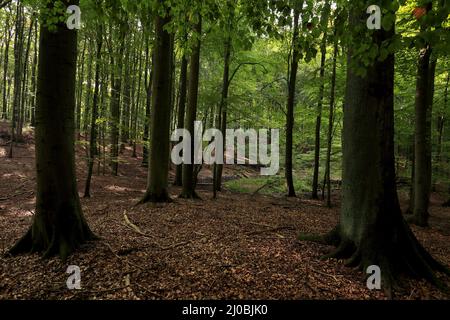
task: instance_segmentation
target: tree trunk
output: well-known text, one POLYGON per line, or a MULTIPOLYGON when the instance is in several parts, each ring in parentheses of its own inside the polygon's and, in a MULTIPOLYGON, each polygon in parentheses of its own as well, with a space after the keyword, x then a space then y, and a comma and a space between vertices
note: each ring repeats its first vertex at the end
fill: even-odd
POLYGON ((131 82, 130 103, 129 128, 129 132, 128 133, 129 137, 128 142, 129 142, 129 146, 133 146, 134 139, 135 133, 135 114, 137 101, 140 95, 136 94, 137 84, 138 80, 137 79, 138 75, 140 75, 140 66, 141 68, 140 60, 140 56, 138 50, 141 50, 139 38, 137 38, 136 42, 137 50, 133 49, 131 60, 131 68, 132 78, 131 82))
POLYGON ((414 190, 414 200, 413 217, 409 220, 413 223, 423 227, 428 225, 428 219, 429 215, 428 210, 431 187, 431 166, 429 162, 431 161, 430 145, 431 141, 430 136, 431 135, 429 123, 430 117, 429 91, 431 47, 427 46, 427 48, 422 49, 419 56, 417 80, 416 91, 415 130, 415 167, 414 190))
POLYGON ((25 121, 25 117, 27 110, 27 106, 28 84, 28 72, 29 54, 31 46, 31 42, 32 34, 34 26, 35 19, 32 17, 29 28, 28 32, 26 49, 25 50, 23 68, 22 86, 21 101, 21 107, 19 119, 18 124, 18 129, 17 136, 22 137, 22 129, 24 125, 25 121))
MULTIPOLYGON (((65 260, 70 254, 88 240, 94 239, 94 235, 89 228, 83 216, 78 194, 76 179, 74 145, 75 78, 76 74, 77 46, 77 33, 68 29, 65 24, 61 23, 56 26, 56 31, 50 31, 42 23, 40 35, 38 81, 36 119, 36 155, 37 177, 36 209, 32 226, 22 239, 10 250, 11 255, 29 252, 43 252, 45 257, 58 255, 65 260)), ((56 0, 49 3, 50 7, 56 6, 56 0)), ((78 4, 75 0, 65 4, 78 4)))
MULTIPOLYGON (((83 126, 82 131, 85 136, 86 142, 88 138, 88 130, 90 115, 90 110, 92 91, 93 68, 93 57, 90 53, 88 56, 87 63, 87 81, 86 86, 85 101, 83 119, 83 126)), ((93 47, 92 40, 88 40, 88 52, 92 52, 95 50, 91 48, 93 47)))
POLYGON ((83 49, 81 57, 81 60, 79 64, 78 85, 78 91, 76 103, 76 135, 78 140, 80 140, 81 136, 81 108, 82 104, 83 88, 84 77, 85 63, 85 58, 86 50, 88 46, 87 44, 87 40, 85 37, 83 44, 83 49))
POLYGON ((300 11, 304 1, 300 1, 302 4, 295 8, 294 15, 294 21, 292 45, 292 56, 290 68, 289 90, 287 107, 286 128, 286 144, 285 167, 285 172, 288 191, 288 197, 296 197, 295 189, 293 179, 293 132, 295 121, 294 116, 295 102, 296 81, 300 54, 298 44, 300 11))
POLYGON ((330 180, 331 173, 331 157, 333 137, 334 119, 335 96, 336 82, 336 72, 337 64, 338 46, 337 33, 335 29, 334 36, 333 61, 331 85, 330 104, 328 126, 327 151, 326 160, 325 179, 325 183, 327 190, 327 198, 326 203, 329 208, 331 207, 331 178, 330 180))
POLYGON ((202 18, 200 14, 198 16, 198 21, 195 25, 193 30, 196 34, 198 38, 195 42, 192 52, 190 65, 188 106, 187 107, 185 121, 185 127, 191 134, 191 164, 183 164, 182 193, 180 197, 190 199, 198 198, 195 191, 194 176, 194 123, 196 119, 197 110, 198 90, 199 80, 200 58, 201 40, 200 40, 202 32, 202 18))
POLYGON ((19 137, 16 136, 17 124, 19 116, 20 105, 21 99, 21 82, 22 72, 23 44, 23 6, 19 1, 17 5, 16 16, 15 38, 14 47, 14 85, 12 114, 11 129, 11 142, 8 157, 11 158, 13 157, 13 147, 14 143, 19 137))
POLYGON ((135 101, 133 114, 132 125, 133 148, 133 152, 132 157, 137 158, 137 152, 136 147, 137 149, 138 129, 138 115, 140 111, 141 94, 142 74, 142 59, 141 57, 142 47, 143 39, 139 48, 138 59, 139 63, 138 64, 138 74, 139 72, 137 89, 136 96, 136 101, 135 101))
POLYGON ((408 207, 405 212, 406 216, 407 215, 413 214, 414 204, 414 199, 415 189, 414 185, 415 175, 415 137, 413 133, 412 137, 411 142, 412 140, 411 149, 411 175, 410 179, 411 183, 409 193, 409 202, 408 207))
MULTIPOLYGON (((437 157, 438 167, 439 169, 437 173, 438 174, 442 172, 441 168, 442 164, 442 150, 443 152, 442 144, 443 146, 444 129, 446 121, 445 112, 442 112, 442 113, 438 115, 437 128, 436 126, 437 134, 437 157)), ((444 92, 444 99, 443 106, 444 106, 443 110, 445 111, 447 106, 448 98, 448 89, 450 81, 450 72, 448 72, 444 92)))
POLYGON ((117 176, 118 173, 119 142, 120 106, 122 82, 123 60, 123 55, 125 47, 125 41, 126 33, 125 22, 122 21, 120 25, 119 38, 119 48, 116 54, 116 59, 113 59, 112 68, 112 93, 110 105, 110 140, 111 148, 110 152, 111 156, 110 163, 111 170, 113 175, 117 176))
POLYGON ((9 58, 9 50, 11 38, 11 34, 9 21, 9 15, 7 15, 6 26, 7 29, 5 45, 4 61, 3 70, 3 93, 2 91, 3 97, 2 119, 7 119, 8 117, 8 101, 7 96, 8 98, 7 91, 8 81, 7 81, 9 58))
POLYGON ((146 51, 146 59, 145 66, 146 64, 144 80, 145 78, 146 96, 146 102, 144 123, 143 146, 143 158, 142 165, 147 168, 148 164, 148 150, 149 144, 148 146, 150 126, 151 106, 152 97, 153 75, 153 64, 151 70, 149 80, 148 77, 148 71, 150 63, 149 50, 149 44, 147 38, 146 51))
POLYGON ((88 172, 85 187, 84 198, 91 198, 90 192, 91 180, 92 176, 95 157, 98 154, 97 149, 97 138, 98 132, 96 123, 98 116, 98 103, 99 97, 100 75, 101 57, 103 42, 103 33, 101 25, 97 33, 97 45, 95 75, 95 79, 93 99, 93 104, 91 116, 90 139, 89 145, 89 149, 88 172))
POLYGON ((168 190, 168 182, 170 146, 169 144, 170 136, 170 125, 172 76, 168 70, 172 70, 172 56, 171 49, 173 49, 171 34, 163 28, 171 21, 170 15, 166 13, 165 17, 156 16, 155 31, 156 36, 154 58, 153 63, 154 73, 152 105, 154 110, 151 113, 151 123, 150 146, 151 153, 149 159, 149 167, 147 191, 140 203, 151 202, 165 202, 170 201, 168 190))
POLYGON ((130 41, 127 45, 127 49, 126 51, 124 64, 125 64, 123 96, 123 102, 121 122, 121 136, 120 141, 124 144, 128 143, 129 139, 130 125, 130 111, 131 99, 130 94, 131 96, 131 85, 132 83, 130 79, 131 75, 131 50, 133 43, 130 39, 130 41))
MULTIPOLYGON (((187 87, 187 78, 188 64, 188 60, 185 53, 182 58, 180 73, 180 83, 178 107, 178 118, 177 116, 178 123, 177 128, 180 129, 184 128, 185 112, 186 103, 187 87)), ((174 185, 177 186, 182 186, 182 171, 183 165, 176 165, 176 175, 174 185)), ((187 32, 184 36, 184 41, 187 42, 187 32)))
POLYGON ((312 199, 318 199, 319 170, 320 166, 320 154, 321 146, 320 141, 321 137, 321 133, 322 111, 324 95, 325 84, 324 80, 327 49, 327 31, 330 12, 330 1, 327 1, 323 10, 321 25, 324 29, 322 42, 321 45, 321 56, 320 73, 319 78, 321 83, 319 90, 319 99, 318 103, 316 120, 315 139, 314 167, 312 189, 312 199))
MULTIPOLYGON (((350 67, 347 72, 347 86, 344 113, 343 146, 343 198, 340 223, 331 233, 318 239, 310 236, 300 236, 301 239, 317 240, 338 246, 335 251, 325 257, 329 258, 346 259, 346 265, 366 271, 369 266, 376 265, 381 268, 382 285, 390 297, 392 292, 392 285, 397 284, 398 275, 404 273, 413 276, 422 277, 436 284, 439 283, 432 270, 450 272, 435 260, 430 255, 420 244, 402 217, 396 187, 394 151, 394 55, 390 54, 384 61, 376 61, 368 68, 365 76, 358 75, 350 67)), ((360 0, 350 12, 350 33, 361 23, 361 5, 366 2, 360 0)), ((395 31, 392 27, 390 31, 381 30, 373 32, 373 42, 378 45, 394 36, 395 31)), ((354 49, 350 46, 347 66, 352 66, 357 58, 353 56, 354 49)), ((353 34, 355 40, 361 35, 353 34)))
POLYGON ((30 105, 31 111, 30 109, 31 115, 30 124, 33 128, 35 125, 35 114, 36 92, 37 83, 36 78, 36 73, 38 57, 38 23, 36 20, 35 25, 35 30, 34 49, 34 53, 32 67, 31 85, 32 89, 31 95, 32 94, 30 105))
MULTIPOLYGON (((230 25, 230 29, 228 37, 225 44, 224 66, 223 79, 222 90, 222 94, 218 112, 219 116, 219 120, 221 132, 224 133, 226 132, 227 122, 227 117, 228 113, 227 110, 230 81, 230 60, 232 45, 231 30, 232 26, 230 25)), ((221 191, 222 187, 223 164, 214 163, 213 182, 213 194, 214 200, 217 196, 217 191, 221 191)), ((225 159, 226 146, 226 142, 224 139, 223 144, 224 161, 225 159)), ((230 18, 230 23, 232 20, 230 18)))
MULTIPOLYGON (((444 110, 447 110, 448 102, 448 95, 450 80, 450 71, 448 71, 447 74, 448 74, 447 77, 445 89, 444 94, 444 110)), ((442 135, 443 129, 445 125, 446 120, 445 119, 442 119, 442 123, 441 138, 442 140, 442 135)), ((447 202, 442 205, 444 206, 450 206, 450 200, 447 201, 447 202)), ((441 155, 439 158, 441 159, 441 155)), ((441 145, 442 147, 442 144, 441 145)))

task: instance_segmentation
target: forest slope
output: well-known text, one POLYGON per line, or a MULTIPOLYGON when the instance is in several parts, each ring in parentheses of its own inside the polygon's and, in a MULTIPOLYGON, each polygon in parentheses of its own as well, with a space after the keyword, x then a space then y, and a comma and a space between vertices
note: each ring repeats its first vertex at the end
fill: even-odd
MULTIPOLYGON (((218 200, 211 200, 211 192, 202 186, 198 192, 204 201, 195 201, 176 199, 181 190, 173 187, 170 192, 175 201, 169 204, 133 206, 144 194, 146 186, 146 169, 140 166, 141 159, 131 158, 131 150, 126 149, 121 157, 120 175, 116 177, 94 173, 91 199, 82 199, 83 211, 92 229, 102 239, 86 246, 63 263, 58 258, 43 260, 37 255, 9 258, 4 254, 30 226, 34 207, 34 149, 32 133, 25 136, 28 143, 19 145, 12 160, 6 158, 7 148, 2 140, 0 146, 0 228, 5 231, 0 235, 0 299, 249 299, 385 299, 383 292, 368 290, 365 285, 365 275, 343 266, 341 262, 319 260, 330 248, 316 244, 296 241, 298 232, 325 232, 335 225, 339 216, 339 208, 327 209, 322 202, 317 201, 225 192, 221 193, 218 200), (66 287, 68 265, 78 265, 81 269, 81 290, 70 291, 66 287)), ((450 209, 440 207, 445 198, 433 193, 431 208, 431 228, 425 229, 413 227, 416 236, 432 254, 446 265, 450 265, 450 209)), ((395 298, 406 299, 450 299, 424 282, 406 280, 405 285, 408 289, 395 298)), ((86 174, 86 163, 83 148, 79 146, 77 156, 79 188, 81 192, 86 174)))

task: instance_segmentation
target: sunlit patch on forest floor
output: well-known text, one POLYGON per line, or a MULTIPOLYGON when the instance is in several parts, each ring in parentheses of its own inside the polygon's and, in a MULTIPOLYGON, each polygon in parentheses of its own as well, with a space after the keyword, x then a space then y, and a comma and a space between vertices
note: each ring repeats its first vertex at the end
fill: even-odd
MULTIPOLYGON (((15 157, 11 160, 6 158, 7 148, 3 141, 0 147, 0 245, 0 299, 249 299, 385 299, 383 292, 367 290, 365 283, 365 274, 345 267, 341 262, 319 260, 330 248, 316 244, 296 241, 298 232, 327 232, 337 223, 339 208, 327 209, 322 202, 305 199, 290 199, 257 194, 241 194, 228 191, 221 193, 218 200, 212 200, 207 182, 198 188, 202 201, 178 200, 179 188, 172 188, 171 192, 174 202, 169 204, 134 206, 143 194, 146 186, 146 169, 140 166, 141 158, 133 159, 129 148, 123 154, 118 177, 98 175, 93 176, 92 199, 82 199, 84 213, 92 229, 102 239, 84 247, 64 263, 57 259, 44 260, 36 255, 11 258, 3 255, 30 226, 34 207, 34 148, 32 144, 22 144, 15 148, 15 157), (68 265, 78 265, 81 269, 81 290, 68 290, 66 285, 68 265)), ((434 256, 450 266, 450 209, 440 207, 445 198, 433 193, 430 229, 413 228, 419 239, 434 256)), ((450 298, 424 282, 407 280, 405 284, 406 290, 395 297, 403 299, 446 299, 450 298)), ((79 147, 77 164, 80 192, 83 188, 86 168, 83 149, 79 147)))

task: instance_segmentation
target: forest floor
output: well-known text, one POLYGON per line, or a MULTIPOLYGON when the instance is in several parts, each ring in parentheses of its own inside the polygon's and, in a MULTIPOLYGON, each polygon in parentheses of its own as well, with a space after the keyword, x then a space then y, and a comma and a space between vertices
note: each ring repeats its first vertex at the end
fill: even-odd
MULTIPOLYGON (((337 260, 320 261, 321 257, 332 248, 318 244, 296 241, 298 232, 324 233, 334 227, 339 218, 339 206, 329 209, 321 202, 303 198, 289 199, 279 196, 234 193, 224 190, 215 201, 206 185, 200 186, 199 193, 203 200, 193 201, 177 199, 180 189, 170 188, 174 203, 134 206, 143 195, 146 185, 147 170, 141 166, 141 159, 132 158, 130 148, 126 148, 121 157, 119 176, 96 174, 93 178, 92 199, 81 199, 84 213, 92 230, 102 239, 88 244, 64 262, 56 258, 44 260, 37 255, 10 257, 5 253, 26 231, 33 220, 35 182, 33 136, 28 132, 24 143, 15 147, 13 160, 8 159, 5 141, 0 140, 0 299, 386 299, 382 291, 369 291, 366 286, 365 274, 346 267, 337 260), (68 290, 66 284, 69 275, 65 272, 70 264, 81 268, 81 290, 68 290)), ((439 260, 450 266, 450 209, 441 207, 444 197, 433 193, 431 209, 431 227, 425 229, 413 227, 415 234, 429 251, 439 260)), ((396 295, 396 299, 446 299, 450 298, 423 281, 404 279, 404 290, 396 295)), ((86 168, 83 147, 77 146, 77 167, 80 191, 83 190, 86 168)), ((338 203, 337 194, 333 200, 338 203)))

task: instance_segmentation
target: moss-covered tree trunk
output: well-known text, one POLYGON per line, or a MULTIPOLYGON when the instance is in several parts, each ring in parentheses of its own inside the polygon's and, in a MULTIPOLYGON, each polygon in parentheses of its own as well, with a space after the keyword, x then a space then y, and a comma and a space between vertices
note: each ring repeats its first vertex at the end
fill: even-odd
MULTIPOLYGON (((365 271, 371 264, 380 266, 383 286, 390 294, 393 284, 397 284, 399 273, 426 279, 434 283, 438 283, 433 270, 449 272, 431 256, 418 241, 403 218, 400 207, 396 187, 394 151, 394 55, 390 54, 384 61, 375 61, 373 66, 368 67, 366 76, 359 75, 350 67, 347 73, 347 85, 344 112, 343 145, 343 199, 339 225, 329 234, 320 238, 323 242, 336 245, 337 249, 325 257, 331 258, 346 259, 346 265, 360 268, 365 271)), ((350 30, 355 30, 362 20, 360 19, 364 1, 354 2, 350 15, 350 30)), ((392 27, 390 31, 381 30, 373 32, 373 41, 378 45, 391 38, 395 32, 392 27)), ((350 46, 348 58, 348 66, 354 65, 356 59, 350 46)), ((300 239, 313 239, 307 236, 300 236, 300 239)))
POLYGON ((199 76, 200 64, 200 57, 202 25, 202 18, 200 14, 198 16, 198 21, 195 25, 193 30, 196 34, 198 38, 193 46, 190 64, 190 70, 188 88, 188 103, 185 118, 185 129, 191 133, 191 164, 184 163, 183 166, 182 192, 180 196, 182 198, 193 199, 198 197, 195 192, 194 169, 194 129, 197 111, 199 76))
MULTIPOLYGON (((150 146, 149 169, 147 191, 141 202, 165 202, 170 200, 168 189, 168 181, 170 146, 169 142, 170 138, 170 125, 171 105, 172 93, 171 95, 172 79, 170 70, 172 70, 172 56, 171 51, 173 47, 171 44, 171 34, 163 28, 171 21, 170 17, 167 12, 164 17, 157 16, 155 23, 155 33, 156 35, 153 65, 154 70, 153 91, 152 103, 153 109, 151 113, 150 132, 150 146)), ((162 0, 159 5, 162 5, 162 0)))
MULTIPOLYGON (((31 252, 43 252, 45 257, 57 255, 64 259, 81 245, 94 237, 83 216, 77 189, 75 166, 74 141, 75 80, 77 53, 77 33, 68 29, 64 24, 58 24, 56 31, 50 31, 43 23, 40 34, 38 78, 37 83, 38 89, 36 115, 36 161, 37 183, 36 208, 32 226, 22 239, 9 252, 15 254, 31 252)), ((77 4, 77 1, 64 1, 65 5, 77 4)), ((52 7, 59 1, 53 1, 48 5, 52 7)))

